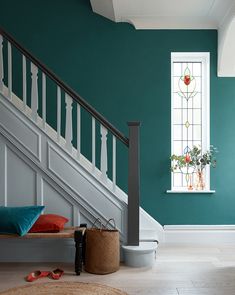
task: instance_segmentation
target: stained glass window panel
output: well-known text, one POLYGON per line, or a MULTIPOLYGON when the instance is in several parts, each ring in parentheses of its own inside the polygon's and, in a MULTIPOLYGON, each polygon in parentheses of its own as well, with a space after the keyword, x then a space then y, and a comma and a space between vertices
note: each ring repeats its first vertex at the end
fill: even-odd
MULTIPOLYGON (((205 101, 208 98, 203 87, 205 80, 204 61, 199 58, 193 59, 183 58, 181 53, 180 58, 172 60, 172 154, 179 155, 186 155, 196 144, 202 148, 206 146, 203 141, 203 135, 202 131, 203 127, 203 116, 205 101)), ((194 171, 182 170, 178 169, 172 173, 172 186, 176 188, 187 189, 189 183, 194 181, 194 171)))
POLYGON ((195 77, 203 75, 202 74, 201 67, 201 63, 193 63, 193 73, 195 77))
POLYGON ((182 153, 182 145, 181 140, 175 140, 173 144, 173 148, 175 152, 175 154, 179 155, 180 154, 182 153))
POLYGON ((199 125, 200 126, 194 125, 193 128, 194 140, 199 141, 200 141, 201 137, 201 126, 199 125))
POLYGON ((177 187, 181 187, 182 185, 182 175, 183 174, 179 173, 175 172, 177 173, 174 173, 173 179, 174 177, 173 182, 174 180, 174 186, 177 187))
POLYGON ((181 125, 182 119, 182 110, 180 109, 174 109, 174 121, 173 119, 174 125, 181 125))
POLYGON ((174 125, 173 129, 174 127, 173 133, 174 131, 174 139, 177 140, 181 140, 182 138, 182 127, 179 125, 174 125))
POLYGON ((178 109, 176 108, 181 109, 182 107, 182 100, 180 96, 176 93, 174 93, 174 101, 173 99, 174 106, 173 104, 174 109, 178 109))
POLYGON ((194 109, 199 108, 201 108, 201 93, 197 93, 194 98, 193 101, 193 105, 194 109))
MULTIPOLYGON (((185 160, 193 146, 199 146, 203 153, 210 148, 210 120, 209 116, 210 80, 210 54, 207 52, 173 52, 171 55, 171 108, 172 115, 171 126, 171 154, 174 154, 178 156, 185 156, 185 160)), ((172 190, 185 191, 192 188, 192 185, 195 180, 195 173, 193 166, 187 166, 180 169, 178 168, 172 172, 172 177, 171 182, 172 190)), ((208 190, 210 186, 210 170, 205 167, 205 180, 208 190)))
POLYGON ((181 63, 174 63, 174 76, 176 77, 177 76, 181 76, 181 71, 182 71, 181 67, 181 63))

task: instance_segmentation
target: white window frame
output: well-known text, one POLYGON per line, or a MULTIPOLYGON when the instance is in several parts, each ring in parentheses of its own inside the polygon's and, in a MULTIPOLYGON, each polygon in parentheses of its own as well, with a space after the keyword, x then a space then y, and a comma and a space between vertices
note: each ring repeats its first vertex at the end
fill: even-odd
MULTIPOLYGON (((202 98, 202 153, 211 148, 210 147, 210 52, 172 52, 171 55, 171 154, 173 154, 173 147, 174 131, 173 124, 174 120, 173 103, 174 96, 173 93, 174 89, 173 86, 173 62, 202 62, 202 93, 204 94, 202 98)), ((205 184, 206 186, 204 192, 215 192, 210 190, 210 167, 207 165, 205 168, 205 184)), ((167 192, 185 192, 189 193, 202 192, 200 191, 190 191, 186 188, 182 187, 181 188, 173 186, 173 171, 171 174, 171 191, 167 192)))

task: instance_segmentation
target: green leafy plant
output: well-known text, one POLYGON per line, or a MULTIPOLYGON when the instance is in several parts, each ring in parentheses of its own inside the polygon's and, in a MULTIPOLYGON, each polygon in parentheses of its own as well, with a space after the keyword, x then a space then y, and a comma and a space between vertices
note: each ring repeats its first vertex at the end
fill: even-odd
POLYGON ((212 145, 211 145, 209 150, 202 154, 201 148, 197 146, 193 146, 192 150, 190 150, 187 154, 178 156, 178 155, 173 154, 170 158, 172 162, 171 170, 172 172, 178 169, 182 171, 183 167, 192 168, 198 172, 202 172, 206 165, 209 165, 215 168, 216 166, 217 161, 216 160, 216 156, 215 156, 218 152, 217 148, 212 145))

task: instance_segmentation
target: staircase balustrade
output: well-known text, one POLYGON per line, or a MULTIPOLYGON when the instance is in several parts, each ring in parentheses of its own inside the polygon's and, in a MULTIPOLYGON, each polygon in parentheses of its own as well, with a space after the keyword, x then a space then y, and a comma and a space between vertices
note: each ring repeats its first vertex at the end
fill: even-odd
POLYGON ((31 101, 32 117, 33 121, 37 122, 38 112, 38 69, 32 62, 31 65, 31 75, 32 79, 31 88, 31 101))
POLYGON ((106 128, 102 125, 100 126, 101 138, 101 172, 101 179, 105 182, 107 182, 107 171, 108 169, 107 164, 108 166, 107 159, 107 134, 108 132, 106 128))
POLYGON ((27 83, 26 68, 26 58, 23 54, 22 57, 22 68, 23 84, 23 99, 24 111, 26 111, 27 99, 27 83))
POLYGON ((45 130, 46 118, 46 76, 43 72, 42 74, 42 115, 43 123, 43 127, 45 130))
POLYGON ((61 131, 61 89, 58 85, 57 88, 57 139, 58 143, 60 143, 61 131))
POLYGON ((8 42, 8 96, 11 101, 12 95, 12 49, 11 44, 12 43, 8 42))
POLYGON ((94 116, 92 119, 92 166, 93 172, 95 171, 96 161, 96 122, 94 116))
POLYGON ((66 112, 66 126, 65 133, 66 147, 69 152, 72 153, 72 148, 73 148, 72 144, 73 136, 73 129, 72 114, 72 110, 73 106, 72 105, 73 101, 71 97, 67 94, 65 94, 66 112))
POLYGON ((3 65, 3 38, 0 34, 0 90, 2 93, 3 89, 3 80, 4 76, 3 65))
POLYGON ((81 108, 79 104, 77 104, 77 159, 80 160, 81 148, 81 108))
POLYGON ((129 152, 128 203, 128 245, 138 245, 139 243, 139 144, 139 122, 134 122, 128 123, 129 127, 129 139, 125 136, 73 90, 62 81, 51 71, 30 53, 25 49, 12 37, 2 29, 0 27, 0 91, 4 93, 4 87, 7 87, 7 93, 9 100, 12 100, 12 71, 14 68, 12 62, 12 46, 22 53, 22 88, 23 110, 25 114, 28 107, 27 102, 27 62, 29 62, 31 67, 31 119, 41 128, 46 132, 47 116, 47 96, 46 98, 47 79, 51 79, 57 86, 57 92, 56 96, 57 102, 57 143, 61 145, 61 121, 62 105, 61 101, 62 95, 62 90, 65 95, 66 112, 65 129, 65 148, 69 154, 74 155, 73 151, 75 148, 73 145, 73 109, 74 103, 76 103, 77 113, 76 112, 77 131, 76 138, 77 136, 76 158, 80 163, 81 153, 81 107, 90 114, 92 125, 91 135, 92 157, 92 172, 94 176, 96 168, 101 171, 100 181, 107 184, 108 174, 108 154, 107 137, 109 132, 112 136, 112 173, 113 193, 115 193, 116 187, 116 143, 117 139, 123 143, 128 148, 129 152), (100 125, 101 150, 100 157, 100 167, 96 167, 96 124, 100 125), (39 105, 39 90, 38 81, 39 75, 41 75, 42 85, 42 109, 41 126, 38 113, 39 105), (7 42, 7 85, 4 85, 4 67, 3 42, 7 42))

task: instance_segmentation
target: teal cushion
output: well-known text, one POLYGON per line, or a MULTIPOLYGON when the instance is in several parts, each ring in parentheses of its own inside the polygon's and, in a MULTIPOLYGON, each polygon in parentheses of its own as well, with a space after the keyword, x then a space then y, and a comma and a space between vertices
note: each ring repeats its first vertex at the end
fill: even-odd
POLYGON ((0 233, 5 234, 17 234, 21 236, 25 235, 30 229, 36 221, 44 208, 44 206, 27 206, 25 207, 0 207, 0 233))

